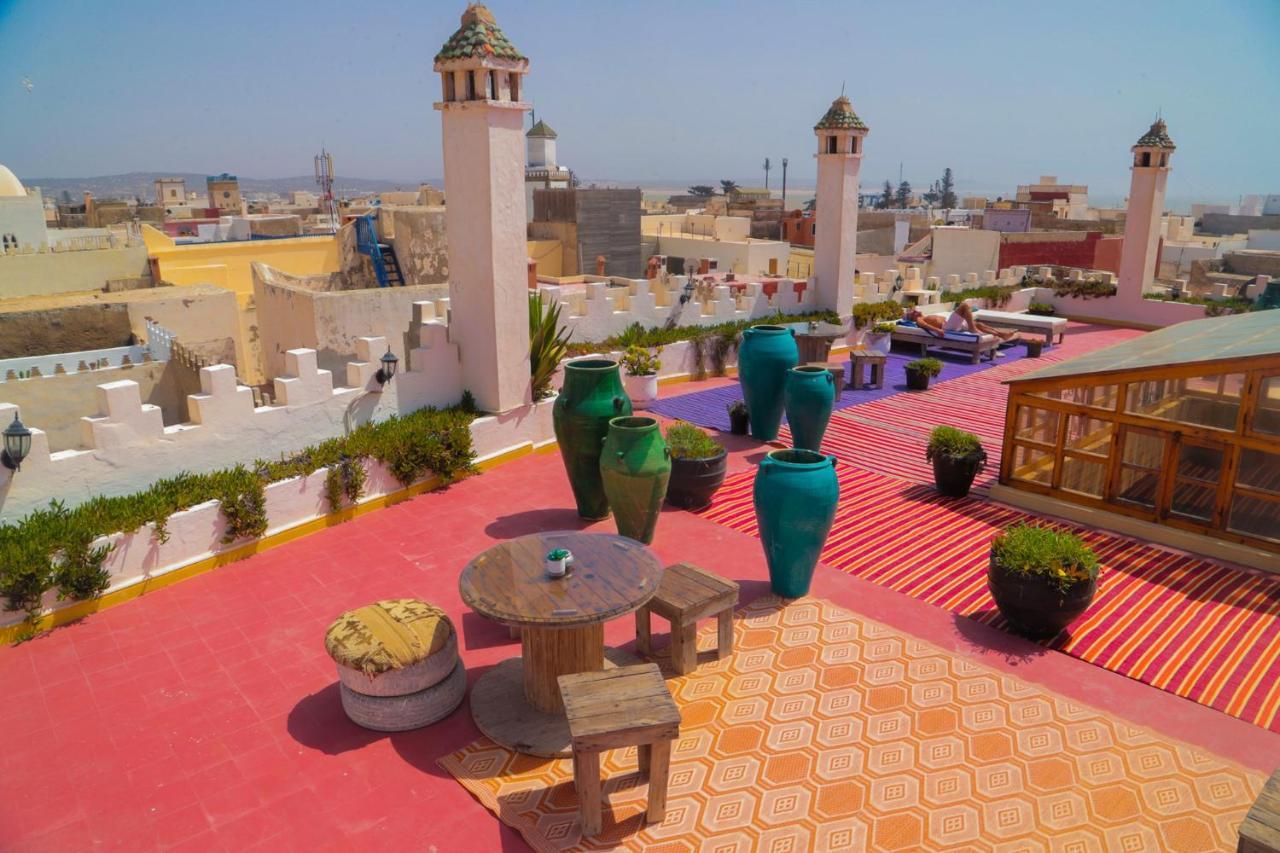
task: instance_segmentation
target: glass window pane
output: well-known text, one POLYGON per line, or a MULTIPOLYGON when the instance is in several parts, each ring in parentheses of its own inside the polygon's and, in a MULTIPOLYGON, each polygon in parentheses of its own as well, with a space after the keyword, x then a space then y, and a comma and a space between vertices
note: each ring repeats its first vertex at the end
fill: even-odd
POLYGON ((1273 435, 1280 435, 1280 375, 1264 378, 1260 388, 1256 411, 1253 418, 1252 427, 1255 432, 1273 435))
POLYGON ((1015 437, 1050 444, 1056 444, 1058 421, 1058 412, 1041 409, 1023 405, 1019 407, 1018 411, 1015 437))
POLYGON ((1122 460, 1125 464, 1151 470, 1159 469, 1164 463, 1165 438, 1157 434, 1128 429, 1125 434, 1122 460))
POLYGON ((1063 458, 1063 467, 1061 485, 1062 489, 1101 498, 1103 496, 1107 467, 1105 463, 1068 456, 1063 458))
POLYGON ((1250 449, 1242 449, 1239 468, 1236 478, 1237 484, 1274 494, 1280 494, 1280 454, 1250 449))
POLYGON ((1126 467, 1121 469, 1119 487, 1116 497, 1119 501, 1136 504, 1148 508, 1154 508, 1155 502, 1156 489, 1158 482, 1158 472, 1126 467))
POLYGON ((1034 395, 1076 404, 1114 410, 1117 396, 1118 386, 1113 384, 1108 385, 1082 386, 1038 392, 1034 395))
POLYGON ((1211 520, 1217 493, 1215 487, 1189 481, 1179 481, 1175 483, 1170 508, 1172 513, 1205 522, 1211 520))
POLYGON ((1065 447, 1102 456, 1109 455, 1112 436, 1115 424, 1085 415, 1070 415, 1068 422, 1065 447))
POLYGON ((1228 528, 1232 531, 1270 540, 1280 541, 1280 502, 1251 497, 1245 493, 1237 492, 1232 499, 1228 523, 1228 528))
POLYGON ((1125 408, 1127 412, 1160 419, 1219 429, 1234 430, 1240 405, 1240 393, 1244 380, 1244 373, 1234 373, 1184 379, 1161 379, 1129 383, 1125 408))
POLYGON ((1041 449, 1022 445, 1015 445, 1013 470, 1012 476, 1017 479, 1040 483, 1047 485, 1051 484, 1053 471, 1053 456, 1041 449))
POLYGON ((1215 485, 1220 480, 1224 457, 1223 449, 1189 444, 1184 444, 1179 448, 1177 468, 1177 477, 1202 481, 1215 485))

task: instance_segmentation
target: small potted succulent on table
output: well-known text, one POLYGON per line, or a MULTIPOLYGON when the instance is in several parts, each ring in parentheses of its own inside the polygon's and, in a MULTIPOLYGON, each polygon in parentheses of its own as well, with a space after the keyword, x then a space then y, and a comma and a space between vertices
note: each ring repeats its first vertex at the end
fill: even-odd
POLYGON ((891 334, 897 326, 896 321, 882 321, 874 324, 871 330, 865 334, 863 340, 864 346, 867 351, 884 355, 889 355, 892 343, 891 334))
POLYGON ((992 540, 988 573, 988 588, 1001 613, 1014 629, 1032 638, 1052 637, 1060 632, 1089 607, 1095 594, 1099 569, 1098 557, 1078 536, 1034 524, 1020 523, 1006 528, 992 540))
POLYGON ((749 427, 749 411, 744 401, 740 399, 734 401, 727 406, 730 424, 730 433, 736 435, 747 435, 749 427))
POLYGON ((975 476, 985 467, 987 457, 978 437, 971 433, 949 426, 939 426, 932 429, 926 451, 926 457, 933 465, 935 484, 941 494, 951 497, 967 497, 975 476))
POLYGON ((662 365, 657 356, 661 351, 661 346, 652 352, 646 348, 636 345, 631 345, 619 360, 624 370, 623 385, 635 408, 645 409, 658 399, 658 372, 662 365))
POLYGON ((671 472, 666 495, 667 503, 685 509, 700 509, 708 505, 725 478, 727 467, 727 452, 723 446, 702 429, 683 421, 677 421, 666 428, 666 438, 671 458, 671 472))
POLYGON ((930 378, 938 375, 942 369, 942 362, 936 358, 928 357, 911 361, 905 365, 906 377, 906 385, 909 390, 928 390, 930 378))

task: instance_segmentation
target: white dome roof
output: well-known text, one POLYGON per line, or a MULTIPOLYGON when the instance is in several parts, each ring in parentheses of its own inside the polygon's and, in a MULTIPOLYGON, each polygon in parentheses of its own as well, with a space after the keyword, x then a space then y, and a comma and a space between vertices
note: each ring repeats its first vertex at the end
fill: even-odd
POLYGON ((16 176, 6 167, 0 163, 0 197, 25 197, 27 194, 23 186, 16 176))

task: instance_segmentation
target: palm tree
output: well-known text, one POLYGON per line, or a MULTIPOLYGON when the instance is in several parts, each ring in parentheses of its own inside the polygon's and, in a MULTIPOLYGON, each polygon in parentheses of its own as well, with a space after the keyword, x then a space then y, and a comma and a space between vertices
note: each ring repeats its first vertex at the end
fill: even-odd
POLYGON ((722 193, 727 196, 731 194, 734 191, 738 189, 738 184, 734 181, 726 179, 722 179, 720 182, 722 193))

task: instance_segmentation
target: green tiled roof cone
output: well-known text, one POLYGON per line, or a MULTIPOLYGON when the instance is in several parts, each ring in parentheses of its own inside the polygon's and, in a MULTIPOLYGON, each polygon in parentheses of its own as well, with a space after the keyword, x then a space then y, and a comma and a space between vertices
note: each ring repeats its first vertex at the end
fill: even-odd
POLYGON ((542 120, 538 120, 526 134, 527 137, 557 139, 557 134, 553 129, 542 120))
POLYGON ((1168 133, 1166 125, 1163 119, 1157 118, 1150 128, 1136 143, 1134 147, 1145 147, 1164 148, 1172 150, 1177 148, 1168 133))
POLYGON ((832 129, 856 129, 867 130, 867 126, 854 112, 850 101, 847 97, 842 95, 833 102, 831 106, 815 127, 815 130, 832 129))
POLYGON ((497 25, 494 16, 486 6, 478 3, 469 4, 461 19, 461 26, 448 40, 435 57, 435 61, 458 59, 490 57, 518 61, 527 59, 515 47, 497 25))

